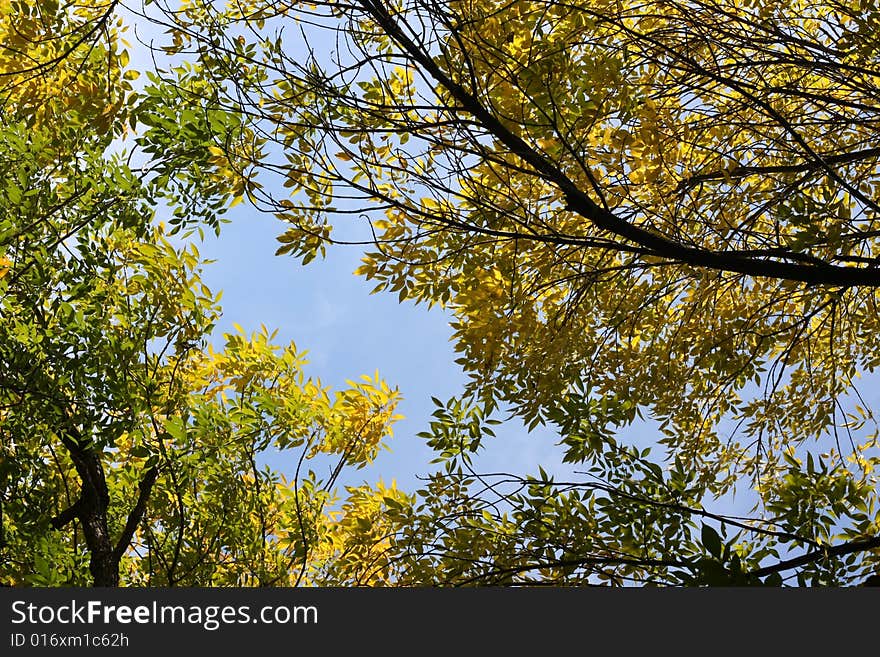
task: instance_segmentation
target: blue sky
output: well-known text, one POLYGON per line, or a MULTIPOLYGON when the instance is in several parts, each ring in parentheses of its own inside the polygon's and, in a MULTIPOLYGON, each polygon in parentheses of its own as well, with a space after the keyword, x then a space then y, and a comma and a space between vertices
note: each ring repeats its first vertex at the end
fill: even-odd
MULTIPOLYGON (((346 380, 377 371, 390 385, 399 387, 403 397, 399 410, 406 418, 396 424, 394 437, 389 443, 392 452, 383 452, 373 466, 360 471, 350 471, 340 482, 350 484, 396 480, 399 486, 411 492, 418 486, 417 475, 425 475, 436 467, 428 464, 435 455, 416 434, 427 429, 434 406, 430 396, 446 399, 461 392, 466 378, 455 361, 448 315, 440 309, 398 301, 396 293, 369 294, 375 285, 352 273, 359 264, 364 247, 338 245, 327 249, 327 257, 303 266, 294 257, 273 255, 279 245, 275 238, 285 226, 272 217, 258 213, 242 204, 232 209, 218 239, 212 236, 197 246, 204 257, 217 260, 205 267, 203 281, 214 291, 222 290, 223 319, 217 326, 215 344, 219 346, 221 333, 232 331, 235 322, 247 332, 258 330, 262 323, 270 330, 278 329, 276 344, 294 341, 300 350, 308 350, 308 374, 335 388, 343 387, 346 380)), ((537 430, 529 435, 517 420, 498 427, 497 440, 489 441, 484 457, 478 462, 483 470, 536 474, 539 463, 549 471, 559 471, 559 453, 549 432, 537 430)), ((294 464, 275 458, 271 464, 289 475, 294 464)))
MULTIPOLYGON (((310 363, 307 373, 338 389, 346 380, 377 371, 389 384, 400 388, 403 399, 399 410, 406 418, 397 424, 389 453, 383 453, 371 469, 348 473, 342 483, 395 479, 403 489, 412 490, 418 486, 417 475, 430 473, 432 453, 416 434, 427 429, 433 407, 431 396, 446 399, 461 392, 466 378, 454 361, 449 316, 437 308, 398 302, 395 293, 369 294, 374 284, 353 275, 365 247, 339 245, 328 248, 327 256, 304 267, 295 258, 273 256, 279 244, 275 239, 286 225, 243 204, 231 210, 219 238, 209 237, 198 246, 203 256, 217 260, 205 268, 204 280, 214 291, 223 290, 224 317, 218 327, 215 344, 220 344, 220 334, 237 323, 250 333, 264 324, 271 330, 278 329, 277 343, 295 342, 300 350, 308 350, 310 363)), ((572 469, 560 463, 562 451, 553 445, 559 438, 546 431, 527 433, 520 422, 513 420, 498 428, 498 439, 487 442, 487 450, 479 464, 480 470, 536 474, 539 465, 550 473, 570 473, 572 469)), ((638 422, 623 431, 623 440, 645 446, 656 436, 652 423, 638 422)), ((149 70, 154 63, 132 33, 132 66, 149 70)), ((139 37, 164 40, 154 26, 137 21, 139 37)), ((293 464, 278 460, 271 464, 289 475, 293 464)), ((352 226, 345 227, 346 237, 351 237, 352 226)), ((867 393, 877 398, 870 384, 867 393)))
MULTIPOLYGON (((338 245, 327 249, 326 258, 313 260, 307 267, 290 256, 274 256, 279 244, 275 237, 284 231, 286 225, 271 216, 260 213, 243 203, 230 210, 219 237, 208 234, 197 246, 203 257, 217 261, 204 268, 203 281, 215 292, 222 290, 223 317, 215 331, 214 346, 222 345, 222 332, 232 332, 234 322, 250 333, 264 325, 271 331, 277 329, 276 344, 296 343, 298 349, 308 351, 307 374, 335 388, 344 387, 345 381, 378 371, 388 384, 399 388, 403 397, 398 411, 406 417, 396 424, 389 452, 382 452, 376 462, 365 470, 344 472, 339 481, 343 484, 395 480, 401 488, 412 492, 419 486, 417 475, 426 475, 438 466, 428 464, 435 455, 416 434, 427 429, 434 407, 431 396, 444 400, 462 392, 466 378, 455 361, 448 315, 438 308, 399 302, 396 294, 369 294, 375 284, 353 274, 366 247, 338 245)), ((560 463, 561 453, 554 445, 559 438, 546 431, 527 432, 520 421, 514 420, 496 428, 497 440, 489 441, 478 464, 481 470, 534 474, 541 464, 548 472, 571 472, 560 463)), ((132 28, 128 34, 132 68, 150 71, 155 64, 144 42, 164 43, 167 39, 156 26, 123 13, 132 28)), ((370 235, 363 225, 336 225, 347 239, 362 239, 370 235)), ((296 465, 276 458, 269 463, 290 476, 296 465)), ((143 75, 136 84, 145 83, 143 75)))

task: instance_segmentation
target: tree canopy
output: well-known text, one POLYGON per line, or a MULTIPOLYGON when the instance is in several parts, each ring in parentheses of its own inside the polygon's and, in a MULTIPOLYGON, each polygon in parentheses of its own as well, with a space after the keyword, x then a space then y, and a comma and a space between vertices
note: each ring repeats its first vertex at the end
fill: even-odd
MULTIPOLYGON (((441 403, 424 435, 443 464, 420 491, 390 493, 382 487, 353 490, 339 512, 322 519, 326 541, 308 540, 320 577, 301 581, 350 584, 732 584, 852 584, 876 571, 880 545, 876 472, 879 456, 871 376, 877 367, 880 152, 876 145, 880 70, 875 34, 880 10, 871 2, 677 1, 561 3, 549 0, 496 0, 213 3, 189 0, 178 5, 150 4, 144 12, 170 35, 158 68, 130 105, 140 150, 151 158, 143 193, 171 205, 171 233, 202 225, 218 228, 222 209, 244 200, 283 221, 278 252, 309 262, 334 243, 353 241, 352 217, 366 219, 366 247, 360 274, 401 299, 441 306, 453 314, 457 363, 471 378, 461 397, 441 403), (480 473, 478 452, 507 413, 560 434, 560 459, 578 465, 580 476, 562 481, 550 474, 480 473), (722 511, 734 495, 752 509, 747 516, 722 511), (654 448, 630 444, 621 435, 635 427, 654 448)), ((209 397, 202 359, 229 376, 203 348, 184 358, 176 345, 159 362, 186 399, 211 406, 211 422, 238 422, 232 407, 251 397, 239 389, 232 404, 209 397)), ((203 425, 196 410, 176 411, 186 418, 138 440, 166 445, 161 431, 196 435, 203 425)), ((257 393, 250 413, 263 419, 266 403, 311 396, 304 390, 257 393)), ((181 563, 180 533, 152 544, 169 564, 181 563)), ((376 381, 357 393, 384 410, 390 394, 376 381)), ((164 249, 161 235, 132 220, 154 248, 164 249)), ((299 507, 272 527, 303 522, 299 507)), ((94 385, 107 386, 106 371, 92 367, 94 385)), ((183 527, 180 513, 155 525, 183 527)), ((128 105, 117 101, 121 132, 128 105)), ((212 304, 196 292, 198 312, 212 304)), ((261 496, 255 473, 250 494, 261 496)))
POLYGON ((0 140, 0 216, 0 450, 0 579, 6 584, 51 585, 264 585, 319 581, 323 561, 341 539, 328 512, 337 504, 335 482, 344 467, 361 467, 373 459, 391 431, 398 394, 375 375, 335 393, 303 373, 304 357, 295 345, 276 347, 268 331, 224 335, 222 350, 213 349, 208 339, 220 312, 218 298, 199 280, 202 263, 196 244, 172 244, 162 214, 177 231, 218 224, 218 215, 236 190, 200 179, 210 168, 188 177, 183 162, 195 173, 200 161, 186 152, 202 133, 195 108, 175 106, 175 98, 133 93, 119 36, 107 28, 112 7, 80 7, 73 15, 58 5, 50 16, 46 5, 33 19, 7 7, 3 45, 8 83, 0 140), (142 153, 155 155, 138 170, 111 140, 128 132, 139 118, 174 146, 161 151, 149 128, 141 131, 142 153), (289 480, 264 462, 269 450, 289 454, 298 466, 289 480), (329 476, 320 478, 311 462, 322 459, 332 465, 329 476), (176 115, 180 135, 166 130, 163 118, 176 115), (26 58, 22 43, 34 45, 26 58))

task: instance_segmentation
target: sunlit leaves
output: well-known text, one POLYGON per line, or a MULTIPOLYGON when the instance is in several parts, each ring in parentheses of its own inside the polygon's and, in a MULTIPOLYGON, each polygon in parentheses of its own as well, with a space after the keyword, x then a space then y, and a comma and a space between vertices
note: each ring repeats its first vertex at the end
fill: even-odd
POLYGON ((127 585, 290 584, 313 581, 313 555, 326 554, 337 481, 344 469, 369 464, 390 436, 399 395, 375 373, 335 392, 305 374, 305 356, 293 345, 279 348, 266 328, 251 335, 231 333, 220 350, 208 342, 220 313, 219 298, 200 279, 204 259, 183 229, 219 228, 219 214, 259 188, 240 169, 257 147, 237 115, 203 106, 213 86, 189 67, 176 68, 176 85, 164 85, 154 74, 142 95, 129 93, 139 72, 128 70, 113 3, 72 7, 46 3, 27 11, 20 2, 0 3, 0 60, 5 102, 0 134, 0 462, 1 540, 0 577, 4 583, 50 586, 94 583, 95 538, 82 515, 108 528, 112 553, 100 555, 127 585), (288 481, 263 463, 270 452, 290 459, 297 475, 288 481), (136 156, 110 140, 137 128, 136 156))
MULTIPOLYGON (((100 449, 112 483, 110 525, 117 532, 147 473, 158 467, 156 489, 124 565, 133 583, 651 583, 708 584, 851 583, 875 565, 877 430, 869 400, 859 399, 858 379, 879 366, 877 282, 876 12, 861 5, 757 2, 552 3, 468 0, 445 3, 185 3, 165 21, 165 56, 139 95, 108 6, 0 5, 0 62, 8 85, 0 153, 0 223, 4 423, 17 459, 2 473, 20 495, 8 531, 18 541, 45 533, 48 515, 76 468, 41 442, 22 438, 35 418, 50 441, 66 432, 100 449), (399 299, 443 306, 452 314, 456 361, 471 377, 465 398, 439 402, 424 436, 442 466, 413 496, 380 484, 333 493, 341 469, 370 463, 391 432, 398 395, 374 375, 333 392, 305 374, 303 355, 294 345, 276 347, 268 330, 228 334, 221 349, 207 346, 218 300, 200 281, 198 249, 177 244, 192 230, 219 229, 223 212, 246 201, 285 222, 276 253, 309 262, 350 231, 339 222, 357 215, 373 243, 357 272, 399 299), (561 482, 546 474, 487 481, 472 468, 501 408, 558 433, 563 460, 582 468, 583 480, 561 482), (742 491, 755 498, 747 522, 709 510, 742 491), (133 129, 140 170, 107 149, 110 139, 133 129), (622 436, 642 419, 662 449, 634 448, 622 436), (285 480, 258 459, 269 450, 291 457, 296 475, 285 480), (791 554, 812 554, 789 576, 791 554), (25 54, 33 69, 17 68, 11 53, 25 54), (167 230, 153 221, 168 208, 167 230)), ((54 584, 44 564, 57 557, 79 582, 83 560, 69 534, 51 534, 16 572, 54 584)))
MULTIPOLYGON (((211 37, 261 61, 270 75, 258 84, 230 82, 236 93, 218 97, 216 106, 247 110, 278 152, 258 162, 261 175, 276 176, 289 195, 271 199, 268 208, 287 223, 278 252, 310 260, 337 234, 330 230, 352 212, 368 217, 374 243, 357 272, 400 299, 442 305, 452 312, 457 361, 472 377, 468 391, 480 405, 440 404, 426 436, 444 463, 467 463, 483 436, 474 408, 509 406, 532 428, 546 423, 560 430, 565 460, 592 468, 618 489, 625 473, 604 467, 617 436, 639 418, 649 420, 665 451, 664 460, 644 466, 644 481, 660 481, 667 466, 675 493, 691 492, 693 507, 753 482, 760 499, 755 510, 803 541, 834 541, 866 521, 842 514, 843 498, 866 506, 877 442, 874 416, 859 397, 858 378, 877 368, 876 286, 824 285, 828 272, 872 271, 877 254, 877 187, 875 51, 863 5, 760 2, 711 4, 683 2, 573 4, 468 0, 454 3, 290 7, 285 16, 265 17, 260 2, 251 7, 259 22, 239 10, 190 9, 180 43, 205 44, 192 26, 234 25, 226 39, 216 30, 211 37), (307 44, 333 34, 333 52, 311 49, 304 61, 289 56, 278 31, 287 21, 308 20, 307 44), (790 450, 823 455, 821 468, 786 466, 790 450)), ((698 529, 688 534, 688 563, 701 563, 702 581, 731 582, 772 554, 771 544, 738 551, 701 543, 698 529)), ((608 518, 608 529, 634 525, 624 505, 598 501, 578 518, 608 518)), ((842 577, 829 571, 811 575, 818 583, 842 577)), ((680 526, 666 516, 645 527, 680 526)), ((432 497, 438 519, 446 502, 432 497)), ((506 522, 496 517, 498 536, 505 536, 506 522)), ((655 490, 639 492, 645 499, 658 500, 655 490)), ((226 75, 202 57, 211 73, 226 75)))
POLYGON ((128 65, 129 57, 121 35, 125 28, 114 14, 116 3, 102 0, 75 4, 51 1, 33 4, 14 1, 0 2, 0 87, 5 120, 22 120, 50 131, 58 148, 67 140, 69 146, 80 141, 85 135, 81 131, 87 125, 98 129, 88 134, 88 138, 106 140, 125 131, 125 124, 115 119, 124 114, 131 99, 132 87, 123 73, 128 65))

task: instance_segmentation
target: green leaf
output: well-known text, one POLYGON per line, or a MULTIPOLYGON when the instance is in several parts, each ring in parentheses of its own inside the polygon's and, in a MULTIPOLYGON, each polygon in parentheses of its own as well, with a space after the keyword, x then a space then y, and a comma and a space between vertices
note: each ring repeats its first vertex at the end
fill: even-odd
POLYGON ((723 544, 720 536, 714 528, 704 523, 702 526, 701 535, 702 544, 709 554, 720 560, 722 557, 723 544))

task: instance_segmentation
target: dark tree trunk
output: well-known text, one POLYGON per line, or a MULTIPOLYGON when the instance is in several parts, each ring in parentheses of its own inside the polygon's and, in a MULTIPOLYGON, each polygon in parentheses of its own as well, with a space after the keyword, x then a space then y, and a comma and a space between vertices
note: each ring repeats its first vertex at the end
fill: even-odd
POLYGON ((111 538, 107 521, 107 512, 109 505, 109 494, 100 457, 93 449, 87 449, 71 454, 82 481, 82 485, 78 512, 87 545, 91 553, 90 566, 94 586, 116 587, 119 582, 118 566, 119 560, 115 553, 114 544, 111 538))
POLYGON ((116 555, 107 530, 106 513, 102 513, 82 523, 91 554, 90 569, 93 579, 93 585, 99 587, 115 587, 119 585, 119 559, 116 555))
POLYGON ((52 520, 52 525, 58 530, 75 518, 80 520, 86 543, 90 553, 90 570, 94 586, 107 587, 114 587, 119 585, 119 558, 109 531, 107 520, 107 512, 109 505, 109 495, 100 456, 90 445, 84 446, 78 441, 79 436, 75 433, 62 438, 70 455, 81 481, 80 497, 74 505, 52 520))
POLYGON ((112 539, 108 526, 107 515, 110 499, 100 454, 90 445, 83 446, 78 432, 73 431, 61 438, 70 455, 81 481, 80 498, 70 507, 51 520, 54 529, 60 529, 76 518, 81 522, 86 543, 90 553, 90 570, 94 587, 119 587, 119 564, 122 556, 128 548, 137 527, 143 517, 159 471, 157 467, 148 468, 138 487, 139 491, 137 499, 129 514, 121 535, 116 542, 112 539))

